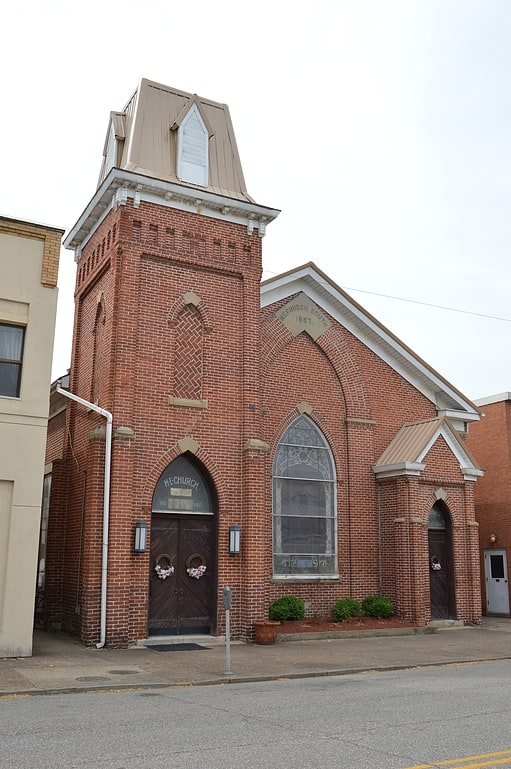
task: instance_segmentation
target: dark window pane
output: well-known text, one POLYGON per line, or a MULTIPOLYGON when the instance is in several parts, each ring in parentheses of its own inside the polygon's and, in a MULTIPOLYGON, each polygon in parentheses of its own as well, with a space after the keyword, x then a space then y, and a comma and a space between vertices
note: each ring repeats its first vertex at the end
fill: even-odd
POLYGON ((326 519, 308 518, 282 517, 281 522, 281 552, 288 553, 319 553, 324 552, 326 536, 326 519))
POLYGON ((325 493, 325 484, 315 481, 310 481, 280 479, 276 481, 277 487, 280 491, 280 513, 283 515, 323 516, 329 514, 326 504, 325 493))
POLYGON ((0 395, 10 397, 18 397, 20 392, 21 372, 21 366, 25 328, 23 327, 5 324, 0 324, 0 395))
POLYGON ((495 555, 490 555, 491 573, 491 579, 504 579, 504 558, 502 554, 497 554, 495 555))
POLYGON ((433 529, 445 529, 446 525, 444 513, 441 507, 436 502, 429 514, 428 528, 433 529))
POLYGON ((19 397, 19 386, 20 382, 21 366, 20 364, 0 362, 0 395, 10 397, 19 397))

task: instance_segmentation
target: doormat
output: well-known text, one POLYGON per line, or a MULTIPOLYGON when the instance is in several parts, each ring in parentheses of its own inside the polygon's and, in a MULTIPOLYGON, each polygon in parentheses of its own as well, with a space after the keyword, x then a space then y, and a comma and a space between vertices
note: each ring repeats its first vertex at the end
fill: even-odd
POLYGON ((198 644, 194 643, 176 643, 174 644, 148 645, 146 648, 152 650, 160 652, 175 651, 207 650, 209 647, 202 646, 198 644))

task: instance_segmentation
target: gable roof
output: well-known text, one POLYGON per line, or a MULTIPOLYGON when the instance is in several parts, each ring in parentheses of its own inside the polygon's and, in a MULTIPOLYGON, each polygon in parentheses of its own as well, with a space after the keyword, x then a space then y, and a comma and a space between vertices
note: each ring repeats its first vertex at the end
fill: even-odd
POLYGON ((373 471, 377 477, 389 477, 397 475, 420 475, 425 466, 424 459, 438 438, 442 436, 455 457, 458 461, 465 480, 475 481, 477 477, 483 475, 475 460, 453 426, 447 418, 442 417, 434 419, 421 421, 416 423, 408 423, 402 426, 373 467, 373 471))
POLYGON ((261 306, 264 307, 302 292, 344 327, 426 397, 436 405, 438 415, 448 417, 455 421, 456 428, 459 423, 479 420, 480 412, 476 405, 465 396, 416 354, 311 262, 302 266, 265 281, 261 285, 261 306))

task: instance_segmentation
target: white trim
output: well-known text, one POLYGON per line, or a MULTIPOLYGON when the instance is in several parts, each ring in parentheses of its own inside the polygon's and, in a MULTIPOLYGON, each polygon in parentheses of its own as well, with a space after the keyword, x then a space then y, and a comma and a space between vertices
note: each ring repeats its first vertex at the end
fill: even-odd
POLYGON ((501 402, 510 401, 511 399, 511 392, 504 392, 502 393, 482 398, 474 401, 477 406, 483 406, 501 402))
POLYGON ((419 476, 424 469, 426 465, 419 462, 403 462, 390 465, 374 466, 373 471, 377 478, 386 478, 398 476, 419 476))
POLYGON ((134 199, 137 192, 141 201, 154 203, 172 208, 244 225, 248 231, 258 229, 260 237, 264 236, 266 224, 274 220, 281 211, 253 203, 226 197, 203 189, 199 190, 175 183, 167 182, 113 167, 75 224, 69 231, 63 241, 64 248, 75 250, 75 261, 79 260, 81 250, 110 211, 127 202, 128 198, 134 199))
POLYGON ((479 477, 484 475, 483 471, 475 467, 470 458, 459 441, 452 432, 447 423, 443 422, 435 432, 417 458, 416 462, 405 462, 389 465, 373 466, 373 472, 378 479, 403 475, 414 476, 419 476, 426 466, 425 458, 440 436, 444 438, 450 450, 458 462, 465 481, 474 481, 479 477))
POLYGON ((338 289, 315 270, 313 266, 308 265, 266 282, 261 287, 261 306, 265 307, 300 292, 304 293, 407 381, 445 413, 447 409, 452 419, 468 422, 479 420, 480 416, 472 403, 458 392, 436 372, 418 357, 345 293, 338 289))
POLYGON ((417 459, 422 462, 438 438, 442 436, 446 442, 449 448, 459 463, 460 469, 464 474, 464 480, 474 480, 485 473, 474 467, 470 458, 463 448, 460 443, 455 437, 445 422, 443 422, 438 430, 434 434, 417 459))

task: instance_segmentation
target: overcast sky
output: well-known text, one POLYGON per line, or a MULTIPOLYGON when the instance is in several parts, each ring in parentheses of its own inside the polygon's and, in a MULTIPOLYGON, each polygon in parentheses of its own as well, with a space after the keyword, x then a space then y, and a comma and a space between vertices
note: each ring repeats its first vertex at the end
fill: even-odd
MULTIPOLYGON (((122 109, 143 76, 229 105, 248 190, 258 203, 283 210, 268 228, 263 244, 264 278, 311 261, 468 397, 474 399, 511 390, 511 261, 511 1, 505 0, 262 0, 252 3, 225 1, 130 0, 77 3, 58 0, 20 0, 2 9, 2 89, 0 214, 70 229, 95 192, 110 111, 122 109)), ((70 360, 75 265, 73 251, 61 251, 59 305, 52 379, 66 373, 70 360)))

